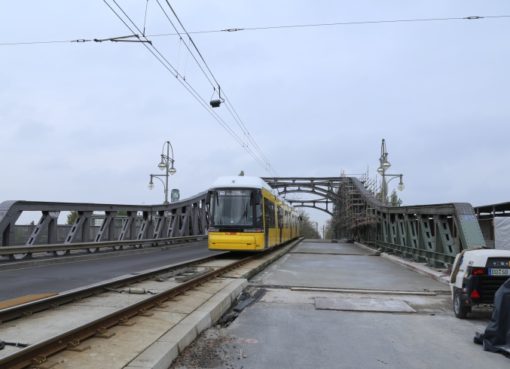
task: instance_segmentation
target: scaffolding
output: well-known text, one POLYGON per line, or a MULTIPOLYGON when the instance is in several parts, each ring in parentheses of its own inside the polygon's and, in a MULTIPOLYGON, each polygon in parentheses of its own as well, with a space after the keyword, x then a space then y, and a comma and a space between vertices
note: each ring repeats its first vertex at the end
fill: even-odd
MULTIPOLYGON (((366 241, 375 243, 375 238, 377 227, 377 211, 366 200, 364 195, 359 191, 352 181, 344 181, 338 189, 338 200, 335 204, 333 224, 334 222, 334 234, 336 238, 345 238, 358 241, 362 238, 366 241), (367 239, 368 233, 374 236, 367 239), (360 236, 363 232, 364 237, 360 236)), ((377 193, 374 181, 369 180, 367 175, 363 175, 359 180, 364 185, 366 190, 373 195, 377 193)))

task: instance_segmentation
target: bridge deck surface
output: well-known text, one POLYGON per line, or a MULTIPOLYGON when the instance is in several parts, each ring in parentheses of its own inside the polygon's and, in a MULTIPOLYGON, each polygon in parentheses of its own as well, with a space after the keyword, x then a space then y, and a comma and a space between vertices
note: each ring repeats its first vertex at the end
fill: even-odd
POLYGON ((501 355, 486 352, 472 342, 475 332, 484 330, 489 317, 487 312, 481 312, 472 320, 458 320, 451 311, 448 286, 363 250, 351 244, 305 242, 254 278, 251 283, 252 292, 261 288, 265 293, 258 301, 244 310, 228 327, 209 329, 173 364, 172 368, 226 368, 233 369, 284 368, 353 368, 374 369, 391 368, 414 369, 437 368, 508 368, 510 361, 501 355))
MULTIPOLYGON (((91 254, 92 259, 75 260, 54 264, 31 265, 17 269, 4 269, 0 265, 0 277, 2 281, 0 285, 0 301, 32 294, 51 293, 57 293, 84 286, 120 276, 184 261, 217 253, 207 250, 207 241, 199 241, 168 249, 155 248, 149 252, 142 250, 129 253, 115 252, 105 255, 91 254)), ((67 257, 57 258, 64 259, 67 257)))

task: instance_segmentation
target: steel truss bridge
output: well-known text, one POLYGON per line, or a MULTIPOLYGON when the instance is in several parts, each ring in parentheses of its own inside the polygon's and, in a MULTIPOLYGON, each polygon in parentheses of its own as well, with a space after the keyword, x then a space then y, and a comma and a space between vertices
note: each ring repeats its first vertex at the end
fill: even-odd
MULTIPOLYGON (((203 235, 207 233, 208 221, 205 203, 207 193, 203 192, 191 198, 168 205, 131 205, 109 204, 18 201, 7 201, 0 204, 0 255, 3 247, 18 245, 24 246, 45 245, 48 251, 58 249, 52 246, 61 244, 86 246, 89 252, 97 251, 98 247, 105 246, 116 247, 124 243, 139 246, 147 244, 152 239, 154 247, 164 240, 170 241, 175 238, 203 235), (39 216, 39 222, 27 225, 16 224, 25 213, 34 213, 39 216), (66 224, 67 219, 61 219, 61 215, 73 214, 72 224, 66 224)), ((68 248, 56 255, 66 254, 73 248, 68 248)), ((38 250, 46 250, 39 247, 38 250)))
MULTIPOLYGON (((293 199, 287 200, 295 206, 319 209, 333 216, 332 227, 336 238, 350 238, 376 248, 436 266, 449 266, 461 250, 482 247, 486 245, 475 211, 469 203, 456 203, 391 207, 376 198, 375 194, 367 189, 364 182, 354 177, 268 177, 263 179, 281 195, 300 193, 314 195, 313 199, 301 200, 293 199)), ((168 205, 136 205, 11 201, 0 203, 0 248, 15 246, 91 244, 90 250, 112 241, 146 241, 178 237, 207 235, 208 219, 205 191, 191 198, 168 205), (35 212, 39 218, 39 222, 29 225, 22 225, 17 222, 28 212, 35 212), (73 211, 72 224, 67 225, 58 217, 73 211)))

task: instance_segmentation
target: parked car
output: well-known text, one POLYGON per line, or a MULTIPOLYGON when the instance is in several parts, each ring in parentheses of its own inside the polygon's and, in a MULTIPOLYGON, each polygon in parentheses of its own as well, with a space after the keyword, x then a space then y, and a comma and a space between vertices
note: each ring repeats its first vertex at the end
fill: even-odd
POLYGON ((490 249, 477 249, 473 250, 466 250, 458 254, 455 259, 450 277, 450 284, 452 297, 453 309, 456 317, 462 319, 466 318, 471 311, 473 306, 483 304, 494 304, 494 294, 498 289, 510 276, 510 250, 490 249))

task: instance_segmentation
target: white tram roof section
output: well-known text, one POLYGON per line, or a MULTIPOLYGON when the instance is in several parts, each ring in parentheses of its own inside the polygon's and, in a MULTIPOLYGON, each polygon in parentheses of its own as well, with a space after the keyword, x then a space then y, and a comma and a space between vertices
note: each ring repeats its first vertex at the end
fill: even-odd
MULTIPOLYGON (((278 196, 277 191, 269 186, 264 180, 259 177, 245 176, 223 176, 225 177, 220 177, 212 184, 211 189, 220 188, 252 188, 259 189, 263 188, 271 192, 273 195, 278 196)), ((292 205, 284 199, 280 198, 280 200, 288 206, 292 208, 292 205)))
POLYGON ((263 180, 259 177, 243 176, 225 176, 219 178, 212 184, 211 188, 254 188, 258 189, 263 188, 271 192, 275 191, 263 180))

